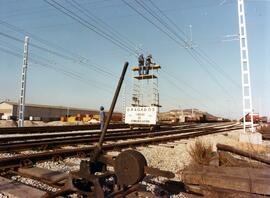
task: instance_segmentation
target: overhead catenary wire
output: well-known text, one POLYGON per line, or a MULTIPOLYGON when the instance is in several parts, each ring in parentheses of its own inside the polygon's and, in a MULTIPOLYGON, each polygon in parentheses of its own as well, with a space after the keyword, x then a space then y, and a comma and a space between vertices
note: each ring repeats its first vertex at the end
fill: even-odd
POLYGON ((206 52, 205 52, 199 47, 198 46, 199 54, 200 56, 204 56, 206 61, 211 65, 216 66, 212 68, 215 68, 216 70, 220 70, 218 71, 225 76, 228 80, 238 88, 240 88, 240 84, 235 81, 235 80, 231 78, 231 76, 226 73, 217 62, 207 55, 206 52))
POLYGON ((157 25, 145 16, 137 9, 125 0, 122 0, 125 4, 137 13, 146 20, 154 26, 159 30, 165 34, 171 39, 175 42, 177 43, 184 48, 185 46, 183 45, 173 37, 166 31, 159 26, 157 25))
MULTIPOLYGON (((86 66, 91 68, 95 71, 103 74, 107 74, 110 77, 117 78, 117 75, 106 69, 102 69, 102 66, 94 64, 93 64, 91 60, 66 49, 53 43, 41 38, 31 33, 19 28, 4 21, 0 20, 0 24, 16 32, 24 35, 28 35, 33 39, 41 43, 59 50, 57 53, 52 52, 54 51, 44 47, 40 47, 40 45, 34 45, 32 44, 34 47, 39 46, 38 48, 42 49, 50 53, 53 53, 54 55, 58 55, 63 58, 68 57, 67 59, 71 60, 81 65, 86 66), (64 56, 63 52, 67 53, 64 56), (58 52, 61 51, 61 53, 58 52)), ((1 35, 14 40, 21 42, 24 42, 21 40, 4 33, 1 34, 1 35)))
POLYGON ((201 103, 201 101, 197 98, 196 98, 191 95, 184 89, 178 86, 179 85, 171 80, 170 81, 170 77, 171 75, 165 72, 162 73, 165 74, 167 76, 166 81, 167 81, 172 85, 178 90, 179 90, 180 93, 186 96, 187 96, 187 98, 189 102, 193 100, 193 101, 198 102, 202 105, 201 106, 205 108, 206 109, 208 108, 206 107, 208 104, 201 103))
MULTIPOLYGON (((168 29, 168 31, 172 33, 175 37, 180 38, 181 41, 177 40, 170 35, 172 34, 168 34, 168 32, 165 32, 166 36, 167 36, 174 41, 179 45, 182 47, 184 47, 186 43, 181 43, 186 41, 173 31, 169 30, 171 29, 166 27, 168 26, 168 25, 162 21, 159 17, 155 15, 155 12, 148 7, 148 8, 141 3, 137 0, 134 1, 138 3, 139 7, 140 6, 148 13, 156 19, 164 26, 168 29)), ((137 9, 125 0, 122 0, 125 4, 141 16, 156 27, 164 33, 164 30, 150 19, 147 17, 137 9)), ((186 48, 189 55, 204 69, 206 67, 203 67, 203 63, 193 52, 193 51, 188 48, 186 48)), ((231 95, 227 93, 229 92, 224 88, 224 86, 219 83, 214 76, 215 75, 210 75, 210 76, 215 83, 222 89, 223 89, 226 95, 230 98, 231 98, 231 95)), ((208 70, 206 71, 210 74, 211 72, 208 70)))
MULTIPOLYGON (((196 48, 192 48, 193 51, 199 56, 207 62, 214 69, 221 74, 228 80, 238 88, 240 88, 240 84, 234 81, 222 68, 219 64, 218 64, 211 58, 198 46, 199 47, 197 47, 199 51, 196 50, 196 48)), ((184 31, 171 19, 151 0, 148 0, 156 9, 158 12, 168 20, 168 22, 172 24, 178 32, 182 34, 183 35, 178 37, 188 46, 188 43, 185 41, 188 40, 188 37, 184 31), (185 37, 186 38, 182 38, 182 36, 185 37)), ((159 21, 163 20, 160 17, 159 16, 159 21)), ((152 9, 151 11, 151 13, 155 13, 152 9)), ((147 6, 143 1, 142 2, 143 4, 147 6)), ((168 26, 167 22, 166 24, 165 22, 166 27, 168 26)), ((148 9, 151 9, 149 6, 148 5, 148 9)), ((195 44, 193 40, 193 44, 197 45, 195 44)), ((175 34, 175 31, 172 32, 175 34)), ((172 29, 171 27, 170 29, 172 29)))
MULTIPOLYGON (((43 39, 38 38, 38 40, 42 42, 43 43, 49 44, 48 43, 48 42, 43 40, 43 39)), ((16 28, 13 26, 10 28, 17 30, 18 32, 18 28, 16 28)), ((5 23, 5 25, 8 25, 10 27, 12 25, 8 24, 5 23)), ((63 50, 62 47, 61 50, 63 50)), ((57 47, 59 48, 58 45, 57 47)), ((31 35, 33 36, 35 35, 31 35)), ((35 38, 36 37, 34 37, 34 38, 35 38)))
MULTIPOLYGON (((209 101, 216 104, 216 106, 223 106, 223 105, 217 102, 216 102, 214 98, 209 96, 210 95, 206 95, 197 89, 196 89, 189 84, 184 81, 185 80, 179 80, 181 79, 177 78, 170 73, 166 72, 167 71, 162 70, 162 74, 163 73, 167 76, 166 81, 172 82, 173 81, 167 79, 171 79, 177 81, 175 82, 182 82, 179 84, 185 84, 186 87, 189 87, 190 91, 191 89, 193 93, 197 93, 200 98, 191 97, 191 99, 195 101, 200 103, 201 105, 207 109, 206 106, 211 105, 208 103, 202 103, 202 99, 204 98, 209 101)), ((178 84, 174 83, 170 83, 175 87, 177 87, 177 88, 181 93, 181 90, 185 90, 178 86, 179 83, 178 84)))
MULTIPOLYGON (((47 52, 54 55, 58 56, 67 60, 69 60, 84 66, 88 66, 88 64, 83 62, 83 61, 75 59, 75 58, 58 52, 44 47, 33 43, 29 44, 29 45, 40 50, 47 52)), ((95 67, 92 68, 92 69, 97 72, 99 72, 103 74, 107 74, 109 77, 118 78, 113 74, 103 69, 95 67)), ((5 37, 21 43, 25 42, 24 41, 15 37, 2 32, 0 32, 0 36, 4 36, 5 37)))
MULTIPOLYGON (((185 39, 184 39, 176 33, 176 31, 172 28, 164 21, 163 20, 161 17, 154 13, 152 9, 143 1, 135 0, 136 3, 141 7, 148 13, 153 17, 161 24, 170 32, 174 35, 176 39, 180 39, 181 42, 184 42, 179 44, 181 45, 179 46, 183 46, 181 47, 186 48, 187 43, 185 39)), ((173 40, 178 43, 180 42, 175 40, 173 40)))
MULTIPOLYGON (((79 5, 76 1, 72 0, 70 0, 74 3, 72 3, 68 0, 67 0, 72 6, 76 7, 87 16, 91 19, 95 21, 99 21, 105 25, 108 25, 105 22, 97 18, 96 20, 95 17, 95 16, 91 14, 91 12, 88 12, 90 11, 83 8, 83 7, 79 5), (89 16, 90 13, 92 16, 89 16)), ((195 98, 194 98, 190 95, 183 89, 176 85, 176 86, 180 91, 181 89, 181 92, 188 96, 189 96, 189 98, 196 100, 195 98)), ((111 31, 112 29, 113 28, 107 30, 113 34, 113 35, 118 36, 117 34, 121 35, 122 36, 119 32, 111 31)), ((128 40, 130 44, 135 45, 132 41, 128 40)), ((169 81, 170 83, 175 85, 176 84, 171 81, 169 81)))
POLYGON ((102 28, 106 30, 112 35, 116 38, 120 40, 127 45, 131 46, 136 46, 136 45, 133 41, 128 38, 123 34, 116 30, 111 26, 103 20, 96 16, 88 9, 87 9, 79 4, 77 1, 73 0, 65 0, 69 3, 74 7, 80 11, 80 12, 93 21, 102 28))
MULTIPOLYGON (((185 44, 182 46, 187 46, 188 44, 185 39, 180 36, 164 21, 163 21, 161 17, 160 17, 148 6, 142 1, 141 3, 139 0, 135 0, 138 4, 159 22, 173 34, 183 42, 185 44)), ((197 49, 193 49, 192 51, 196 51, 195 52, 198 56, 203 57, 195 50, 197 49)), ((178 30, 181 28, 177 28, 178 30)), ((184 32, 182 31, 181 31, 182 33, 184 32)), ((188 50, 190 49, 188 48, 187 48, 188 50)), ((161 11, 160 8, 159 10, 161 11)), ((155 7, 157 7, 156 5, 155 7)), ((152 3, 153 5, 153 2, 152 3)), ((208 71, 209 73, 209 70, 208 71)))
POLYGON ((64 6, 61 4, 53 0, 49 1, 48 0, 44 0, 44 2, 45 2, 59 11, 65 15, 71 18, 79 23, 88 29, 94 32, 100 36, 111 42, 117 46, 127 51, 135 56, 137 56, 138 55, 135 50, 131 48, 121 41, 113 37, 109 34, 102 30, 98 27, 81 17, 77 14, 64 6))
MULTIPOLYGON (((88 66, 89 65, 82 60, 79 60, 75 58, 72 56, 61 53, 63 52, 58 52, 44 47, 36 44, 32 42, 29 45, 35 48, 49 53, 53 55, 60 56, 58 57, 62 58, 66 60, 69 60, 80 65, 84 66, 88 66)), ((118 79, 117 75, 114 74, 101 68, 97 68, 97 66, 96 66, 92 68, 93 70, 98 72, 102 74, 102 75, 107 74, 107 76, 112 77, 110 78, 118 79)), ((1 32, 0 31, 0 36, 4 36, 5 37, 13 40, 20 43, 23 43, 24 41, 8 34, 1 32)), ((103 82, 94 82, 97 84, 103 84, 103 82)), ((56 63, 53 61, 47 61, 54 64, 56 63)), ((127 79, 127 83, 131 84, 130 83, 127 79)))
MULTIPOLYGON (((87 85, 92 87, 96 87, 100 90, 107 92, 105 93, 111 92, 112 94, 112 90, 105 86, 101 86, 101 85, 96 83, 92 80, 87 79, 83 79, 81 75, 77 73, 73 72, 70 71, 62 68, 56 67, 49 63, 46 63, 35 58, 29 57, 29 62, 48 69, 48 68, 64 75, 69 77, 73 79, 81 82, 87 85)), ((6 48, 0 46, 0 49, 1 51, 14 56, 18 58, 21 58, 21 54, 15 51, 14 49, 10 50, 6 48)), ((35 54, 32 55, 35 56, 35 54)))
MULTIPOLYGON (((185 45, 182 44, 174 38, 167 32, 165 31, 153 22, 146 17, 139 11, 131 5, 131 4, 124 0, 122 0, 125 4, 136 12, 144 18, 153 25, 168 36, 178 44, 182 47, 185 48, 185 45)), ((171 82, 174 86, 176 85, 169 80, 169 82, 171 82)), ((182 90, 184 89, 179 89, 178 85, 177 88, 178 90, 182 90)))
MULTIPOLYGON (((49 53, 51 53, 55 55, 57 55, 63 58, 66 58, 65 55, 57 53, 54 53, 54 51, 48 49, 32 43, 32 46, 37 48, 38 49, 45 51, 49 53)), ((21 30, 21 29, 14 26, 6 23, 4 21, 4 25, 8 26, 11 29, 17 32, 21 33, 25 33, 25 31, 21 30)), ((34 35, 31 34, 31 36, 34 36, 34 38, 42 43, 46 43, 44 44, 49 45, 51 44, 47 41, 43 39, 39 38, 34 35)), ((54 47, 61 49, 61 51, 66 51, 64 50, 63 49, 63 48, 56 46, 54 47)), ((23 42, 22 40, 18 39, 15 38, 16 41, 23 42)), ((65 72, 64 71, 65 75, 69 75, 69 76, 72 74, 65 72)), ((71 60, 74 61, 72 58, 69 57, 67 58, 71 60)), ((14 41, 14 36, 13 38, 9 36, 9 38, 13 39, 14 41)), ((54 67, 53 69, 55 70, 54 67)), ((5 36, 7 36, 6 34, 5 36)))

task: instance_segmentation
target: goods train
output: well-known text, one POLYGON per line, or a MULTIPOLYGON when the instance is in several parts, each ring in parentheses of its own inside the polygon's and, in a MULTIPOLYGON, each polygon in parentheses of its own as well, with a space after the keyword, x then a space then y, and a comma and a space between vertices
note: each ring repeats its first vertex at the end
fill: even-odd
MULTIPOLYGON (((258 113, 253 113, 253 122, 255 123, 259 123, 260 121, 260 117, 258 113)), ((247 114, 245 117, 246 122, 250 122, 251 121, 251 117, 250 114, 247 114)), ((241 118, 240 121, 243 122, 243 118, 241 118)))

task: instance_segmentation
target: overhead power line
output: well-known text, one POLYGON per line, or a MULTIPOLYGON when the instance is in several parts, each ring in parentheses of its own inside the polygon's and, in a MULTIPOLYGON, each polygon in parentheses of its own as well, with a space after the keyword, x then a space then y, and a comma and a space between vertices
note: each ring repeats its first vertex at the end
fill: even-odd
POLYGON ((122 0, 125 4, 137 13, 146 20, 153 25, 159 30, 165 34, 171 39, 175 42, 177 43, 184 48, 185 46, 181 43, 178 41, 173 37, 166 31, 159 26, 153 22, 148 18, 144 15, 137 9, 125 0, 122 0))
MULTIPOLYGON (((132 53, 136 54, 136 50, 132 48, 134 47, 130 42, 126 42, 122 41, 122 43, 124 43, 129 47, 131 48, 133 52, 132 53)), ((74 60, 79 61, 84 63, 82 64, 86 64, 83 62, 88 60, 83 57, 77 56, 75 57, 82 59, 80 60, 79 60, 73 57, 73 62, 74 60)), ((56 51, 45 48, 45 49, 42 49, 42 46, 38 46, 36 47, 40 49, 41 50, 45 51, 47 50, 48 53, 53 52, 58 52, 56 51)), ((110 34, 115 36, 111 38, 113 38, 117 37, 117 32, 116 34, 110 34)), ((110 32, 110 29, 106 29, 107 32, 110 32)), ((123 49, 125 51, 127 51, 127 49, 120 48, 123 49)), ((75 54, 71 53, 71 57, 75 54)), ((75 3, 73 2, 76 2, 72 0, 74 6, 75 3)), ((179 42, 179 47, 181 43, 182 42, 179 42)), ((99 25, 102 23, 96 23, 99 25)), ((55 56, 58 53, 54 53, 55 56)), ((47 43, 48 45, 48 43, 46 40, 45 43, 47 43)), ((66 56, 66 54, 61 54, 64 55, 66 56)), ((50 2, 54 2, 56 1, 52 1, 50 2)), ((57 7, 61 9, 61 7, 57 7)), ((178 41, 176 37, 175 40, 177 40, 178 41)), ((44 40, 40 40, 42 41, 44 42, 44 40)), ((93 16, 92 20, 94 18, 93 16)), ((85 19, 84 19, 85 21, 87 20, 85 19)), ((103 30, 104 32, 106 31, 104 30, 103 30)), ((120 37, 117 38, 120 39, 120 37)), ((79 8, 78 5, 77 7, 79 8)), ((81 11, 80 13, 82 13, 81 11)), ((101 29, 100 27, 99 29, 101 29)), ((183 45, 182 47, 184 47, 183 45)), ((100 72, 102 72, 101 70, 100 72)))
MULTIPOLYGON (((79 9, 82 13, 82 8, 77 5, 77 6, 74 7, 77 7, 77 9, 79 9)), ((71 3, 69 0, 69 4, 70 2, 72 6, 73 5, 74 6, 75 4, 73 0, 73 3, 71 3)), ((90 17, 93 21, 93 16, 90 17)), ((94 21, 96 21, 95 18, 94 21)), ((63 7, 62 5, 61 7, 63 7)), ((89 17, 89 15, 87 16, 89 17)), ((65 8, 65 10, 66 10, 66 9, 65 8)), ((85 19, 85 21, 86 21, 86 20, 85 19)), ((180 44, 180 43, 179 42, 179 44, 180 44)), ((184 47, 184 46, 183 45, 183 47, 184 47)))
MULTIPOLYGON (((96 83, 95 81, 87 79, 81 78, 83 77, 79 74, 62 68, 56 67, 50 64, 46 63, 34 58, 30 57, 29 58, 29 62, 45 68, 53 70, 75 80, 79 81, 89 86, 98 88, 98 89, 107 92, 105 93, 112 92, 107 86, 101 86, 100 83, 96 83)), ((0 46, 0 51, 1 51, 14 56, 20 59, 22 55, 14 50, 15 49, 10 50, 6 48, 0 46)), ((32 53, 31 53, 34 57, 36 55, 32 53)))
MULTIPOLYGON (((167 23, 162 20, 162 18, 154 14, 156 13, 142 1, 135 0, 137 4, 138 4, 148 13, 152 16, 164 26, 169 31, 166 31, 159 26, 137 9, 125 0, 122 0, 125 4, 137 13, 154 26, 165 34, 171 39, 179 45, 184 48, 186 48, 187 44, 186 40, 177 34, 167 23), (175 37, 168 33, 171 32, 175 37)), ((211 74, 211 73, 207 68, 206 70, 207 72, 215 83, 222 89, 223 89, 228 98, 232 98, 232 96, 230 94, 221 83, 217 80, 215 76, 211 74)), ((203 70, 205 70, 203 63, 196 55, 195 56, 189 48, 187 51, 194 60, 200 65, 203 70)))
POLYGON ((77 1, 73 0, 67 0, 68 4, 69 3, 92 21, 93 21, 102 28, 109 32, 109 33, 115 37, 120 40, 127 45, 129 45, 132 49, 132 46, 136 46, 137 45, 123 34, 116 30, 111 26, 103 20, 94 15, 89 9, 87 9, 78 3, 77 1))
MULTIPOLYGON (((4 21, 0 20, 0 24, 14 31, 23 35, 29 35, 32 39, 37 41, 50 47, 57 49, 59 51, 56 53, 54 53, 53 50, 39 46, 38 48, 43 49, 48 52, 63 58, 68 58, 66 59, 71 60, 83 66, 91 67, 88 69, 92 69, 95 71, 103 74, 107 74, 110 77, 118 78, 116 77, 118 76, 107 69, 102 69, 102 66, 91 63, 93 62, 87 58, 86 58, 71 51, 70 51, 66 48, 64 48, 46 40, 39 37, 33 34, 15 26, 8 23, 4 21), (63 54, 64 51, 67 54, 63 54)), ((16 41, 23 42, 22 40, 16 38, 4 33, 1 34, 1 35, 14 40, 16 41)))
MULTIPOLYGON (((180 36, 174 31, 173 32, 171 28, 168 28, 168 24, 161 19, 161 17, 157 16, 153 10, 149 7, 146 7, 145 4, 144 4, 137 0, 134 1, 141 7, 149 14, 152 16, 162 25, 168 30, 165 34, 171 39, 181 46, 181 47, 186 46, 186 42, 185 39, 180 36), (177 40, 170 35, 172 34, 180 40, 181 41, 177 40), (171 34, 168 34, 169 31, 171 34)), ((151 20, 129 3, 125 0, 122 0, 125 4, 141 16, 156 27, 164 33, 164 30, 158 25, 151 20)), ((205 70, 205 67, 203 67, 203 63, 200 59, 200 54, 194 50, 195 49, 192 50, 188 48, 187 47, 187 51, 190 56, 205 70), (194 54, 193 50, 196 52, 194 54)), ((224 90, 225 94, 230 98, 231 98, 224 86, 219 83, 215 77, 215 76, 210 74, 211 73, 210 70, 206 69, 207 73, 209 73, 211 78, 220 88, 224 90)))
MULTIPOLYGON (((31 46, 38 49, 49 53, 60 57, 77 63, 81 65, 82 65, 86 66, 85 65, 82 61, 79 61, 74 58, 63 54, 49 49, 36 44, 32 44, 34 43, 28 45, 30 45, 31 46)), ((24 41, 22 40, 7 34, 2 32, 0 32, 0 35, 13 40, 18 42, 23 43, 24 41)), ((112 77, 111 73, 106 71, 107 70, 100 69, 100 68, 98 69, 94 67, 95 68, 91 68, 94 70, 98 72, 102 72, 102 74, 108 74, 108 76, 112 77)))
POLYGON ((137 51, 132 48, 131 48, 121 41, 113 37, 112 36, 101 29, 88 21, 84 19, 74 12, 57 2, 53 0, 51 0, 51 2, 47 0, 44 0, 45 2, 59 11, 65 15, 71 18, 79 23, 88 29, 94 32, 100 36, 111 42, 117 46, 134 55, 137 56, 137 51))
MULTIPOLYGON (((211 58, 199 47, 196 47, 198 48, 198 52, 196 48, 193 48, 191 49, 206 62, 214 69, 226 78, 227 78, 227 80, 239 88, 240 86, 240 84, 234 81, 222 68, 219 64, 211 58)), ((179 36, 182 42, 183 41, 188 47, 188 45, 186 42, 186 41, 188 37, 184 31, 170 18, 151 0, 148 0, 156 9, 161 15, 165 17, 168 21, 182 36, 179 36), (184 37, 186 38, 181 38, 184 37)), ((149 8, 151 13, 156 13, 149 7, 148 5, 148 10, 149 8)), ((167 23, 163 21, 162 24, 168 26, 168 24, 167 23)), ((175 31, 172 32, 175 34, 175 31)), ((146 5, 143 1, 142 2, 146 5)), ((136 1, 138 0, 134 0, 136 1)), ((161 18, 160 20, 162 20, 161 18)), ((170 29, 172 29, 171 27, 170 29)), ((177 36, 177 33, 176 34, 177 36)))

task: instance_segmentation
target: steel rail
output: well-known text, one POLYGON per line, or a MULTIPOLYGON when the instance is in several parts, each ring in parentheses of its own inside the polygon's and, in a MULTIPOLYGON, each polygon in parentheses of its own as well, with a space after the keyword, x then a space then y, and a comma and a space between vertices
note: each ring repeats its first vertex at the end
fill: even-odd
MULTIPOLYGON (((74 131, 91 130, 95 130, 100 129, 100 125, 99 124, 95 124, 93 125, 82 125, 62 126, 45 126, 25 127, 6 127, 0 128, 0 135, 7 134, 15 134, 40 133, 44 133, 61 132, 74 131)), ((128 125, 124 124, 110 124, 109 129, 128 128, 128 125)))
MULTIPOLYGON (((85 131, 67 132, 53 133, 31 134, 16 136, 0 136, 0 144, 3 143, 8 142, 12 142, 17 141, 15 142, 22 141, 26 141, 38 139, 58 138, 65 137, 82 136, 87 135, 95 137, 99 137, 101 132, 99 131, 94 131, 90 130, 92 131, 85 131)), ((134 133, 134 131, 129 130, 131 129, 127 129, 125 130, 110 131, 107 133, 111 134, 130 133, 134 133)))
MULTIPOLYGON (((52 151, 32 154, 22 154, 14 156, 15 157, 0 158, 0 169, 4 170, 12 168, 20 167, 21 163, 26 160, 30 160, 34 163, 41 161, 46 161, 51 160, 54 156, 60 156, 63 158, 75 156, 79 156, 79 154, 84 153, 88 156, 96 147, 95 145, 81 148, 71 149, 57 149, 52 151)), ((125 148, 135 146, 155 143, 162 142, 172 141, 181 139, 192 138, 200 136, 223 132, 237 130, 242 128, 238 125, 233 127, 229 129, 227 127, 206 131, 194 132, 186 134, 167 135, 159 137, 146 138, 137 140, 126 141, 112 144, 103 144, 103 150, 105 151, 112 150, 116 148, 125 148)))
MULTIPOLYGON (((22 142, 3 144, 0 145, 0 152, 16 151, 34 148, 34 147, 43 146, 55 145, 59 146, 64 145, 71 145, 81 143, 88 143, 86 144, 98 142, 99 138, 98 136, 93 137, 93 136, 86 135, 82 137, 81 136, 75 137, 68 137, 59 139, 47 140, 37 140, 33 142, 22 142)), ((130 139, 139 138, 153 137, 165 135, 172 135, 181 133, 185 133, 194 132, 197 130, 205 131, 208 130, 214 130, 214 128, 210 126, 208 127, 201 128, 181 129, 183 130, 175 129, 167 131, 166 130, 162 131, 152 132, 147 131, 141 132, 140 131, 135 134, 134 133, 130 134, 111 134, 113 135, 108 134, 105 138, 106 141, 114 141, 130 139)), ((231 128, 234 126, 225 126, 225 128, 231 128)))
MULTIPOLYGON (((0 144, 4 144, 8 142, 28 141, 38 139, 54 138, 67 137, 82 136, 87 135, 91 135, 94 137, 100 136, 100 131, 74 131, 70 132, 45 133, 35 134, 37 133, 31 134, 26 134, 14 136, 6 135, 8 136, 1 136, 0 134, 0 144)), ((125 129, 127 130, 108 131, 108 135, 117 134, 125 134, 137 132, 139 133, 143 131, 141 130, 135 130, 125 129)), ((182 129, 187 128, 191 128, 192 125, 187 125, 183 126, 179 126, 176 128, 180 128, 182 129)), ((165 125, 164 127, 162 126, 161 125, 161 130, 172 128, 172 126, 165 125)), ((145 130, 142 132, 149 132, 149 130, 145 130)), ((193 126, 195 127, 199 127, 198 124, 197 126, 193 126)), ((201 126, 202 128, 206 126, 201 126)))
MULTIPOLYGON (((0 135, 0 144, 3 144, 9 142, 27 141, 37 139, 56 138, 72 136, 72 137, 82 135, 80 136, 87 135, 100 136, 101 131, 94 131, 91 130, 87 131, 69 131, 63 132, 63 131, 52 133, 29 134, 9 135, 0 135)), ((180 128, 182 129, 194 127, 198 128, 199 127, 204 128, 207 126, 199 125, 194 125, 190 124, 188 125, 163 125, 161 126, 161 130, 165 129, 174 128, 180 128)), ((141 132, 141 130, 132 130, 123 128, 122 130, 109 131, 108 134, 125 134, 137 132, 141 132)), ((221 126, 223 125, 218 125, 221 126)))

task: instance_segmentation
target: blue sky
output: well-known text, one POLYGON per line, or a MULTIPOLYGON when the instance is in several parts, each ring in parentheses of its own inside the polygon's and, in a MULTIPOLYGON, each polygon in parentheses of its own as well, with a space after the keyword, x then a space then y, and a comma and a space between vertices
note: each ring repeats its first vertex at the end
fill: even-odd
MULTIPOLYGON (((124 62, 129 61, 131 66, 135 65, 137 60, 134 54, 134 50, 143 49, 143 53, 151 53, 155 61, 161 65, 162 69, 159 74, 160 102, 162 106, 161 111, 165 111, 177 108, 197 108, 221 116, 233 118, 239 118, 242 114, 241 84, 239 45, 239 41, 231 39, 227 35, 238 35, 237 0, 152 0, 159 9, 176 24, 179 29, 173 29, 179 35, 189 35, 189 25, 192 25, 192 37, 194 42, 192 54, 198 52, 205 54, 212 64, 200 58, 201 64, 194 60, 187 50, 171 39, 156 27, 129 7, 121 0, 80 0, 76 1, 87 13, 99 18, 107 24, 105 34, 115 37, 111 32, 112 28, 117 31, 118 39, 131 49, 129 52, 94 32, 61 12, 42 0, 0 0, 0 100, 7 99, 14 101, 18 100, 20 83, 23 43, 14 39, 23 40, 26 33, 30 37, 28 74, 26 102, 31 103, 93 108, 97 108, 101 105, 108 109, 124 62)), ((267 89, 270 84, 269 39, 270 27, 266 25, 269 21, 270 0, 246 0, 246 15, 254 111, 270 117, 270 93, 267 89)), ((82 11, 76 10, 71 0, 54 0, 60 5, 72 11, 87 22, 92 24, 99 28, 103 28, 101 24, 89 19, 82 11)), ((124 0, 161 28, 161 24, 141 7, 135 0, 124 0)), ((125 81, 126 87, 126 100, 128 104, 131 97, 132 73, 129 68, 125 81)), ((122 92, 115 110, 122 111, 122 92)), ((149 0, 144 0, 145 5, 155 9, 149 0)), ((160 15, 162 20, 166 20, 164 15, 160 15)), ((171 23, 169 27, 176 28, 171 23)), ((157 9, 155 13, 160 14, 157 9)))

